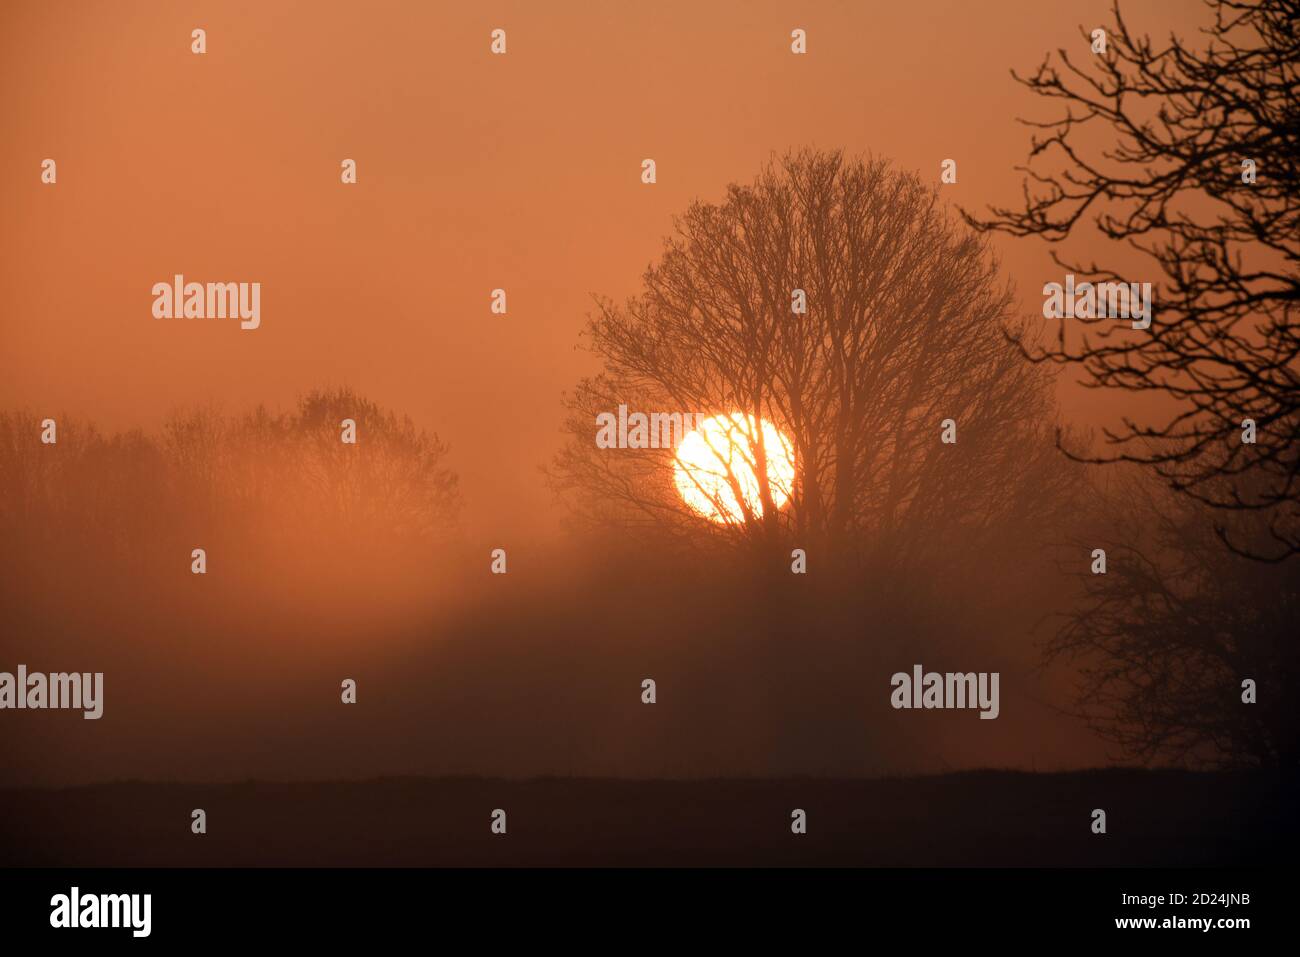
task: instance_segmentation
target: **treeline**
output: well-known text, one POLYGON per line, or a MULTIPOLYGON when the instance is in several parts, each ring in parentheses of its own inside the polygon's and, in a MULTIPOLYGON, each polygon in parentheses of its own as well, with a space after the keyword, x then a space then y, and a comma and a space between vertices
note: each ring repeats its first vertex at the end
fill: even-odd
POLYGON ((274 412, 263 406, 242 414, 227 414, 212 407, 173 413, 155 435, 136 430, 108 435, 86 420, 56 417, 51 429, 32 411, 0 411, 0 533, 16 552, 65 544, 110 553, 115 560, 128 561, 157 540, 187 529, 195 536, 245 534, 318 543, 382 539, 433 542, 454 532, 459 508, 458 476, 447 466, 448 448, 440 439, 347 388, 311 391, 287 411, 274 412), (355 422, 357 441, 351 445, 342 440, 345 419, 355 422))

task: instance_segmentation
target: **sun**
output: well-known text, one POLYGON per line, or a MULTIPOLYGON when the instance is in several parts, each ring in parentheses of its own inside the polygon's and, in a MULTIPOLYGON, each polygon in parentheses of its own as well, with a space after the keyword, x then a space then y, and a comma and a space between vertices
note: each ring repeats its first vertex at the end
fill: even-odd
POLYGON ((706 418, 684 438, 676 452, 674 467, 674 479, 677 490, 689 507, 709 520, 723 524, 743 523, 749 514, 758 519, 763 513, 756 462, 757 437, 761 435, 766 458, 766 470, 773 504, 779 509, 790 499, 795 473, 793 447, 789 439, 768 421, 737 413, 706 418), (740 492, 739 499, 732 484, 733 479, 740 492))

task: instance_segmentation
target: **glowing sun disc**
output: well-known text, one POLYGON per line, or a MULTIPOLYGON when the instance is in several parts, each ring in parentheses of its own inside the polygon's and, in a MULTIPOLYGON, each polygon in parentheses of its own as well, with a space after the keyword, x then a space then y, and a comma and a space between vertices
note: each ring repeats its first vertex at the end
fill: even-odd
POLYGON ((674 467, 675 486, 685 503, 696 512, 712 521, 731 524, 745 522, 747 513, 757 519, 763 512, 757 466, 757 438, 761 433, 772 502, 779 510, 788 500, 792 490, 795 471, 792 443, 771 422, 738 413, 707 418, 684 438, 676 452, 674 467), (732 478, 742 494, 738 500, 732 478))

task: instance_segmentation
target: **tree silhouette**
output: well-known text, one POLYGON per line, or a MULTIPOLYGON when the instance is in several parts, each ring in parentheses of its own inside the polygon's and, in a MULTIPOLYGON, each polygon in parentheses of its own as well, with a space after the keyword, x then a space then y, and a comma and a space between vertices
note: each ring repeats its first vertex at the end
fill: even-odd
POLYGON ((186 500, 250 515, 274 527, 351 529, 382 537, 431 538, 453 526, 459 507, 458 478, 444 465, 448 449, 437 437, 417 429, 409 417, 395 415, 350 389, 314 390, 301 398, 293 412, 273 414, 262 406, 241 417, 226 419, 211 410, 198 409, 178 414, 165 424, 163 448, 186 500), (345 418, 357 423, 358 444, 342 444, 340 426, 345 418))
POLYGON ((581 516, 619 528, 645 528, 758 542, 792 541, 850 554, 872 550, 893 560, 949 548, 953 534, 977 534, 1011 518, 1031 524, 1058 504, 1064 476, 1052 444, 1050 382, 1046 370, 1027 365, 1000 334, 1012 300, 983 239, 944 214, 936 189, 878 159, 848 159, 838 152, 801 151, 770 162, 750 185, 731 185, 722 203, 696 202, 677 220, 658 263, 646 269, 641 293, 621 305, 600 298, 585 334, 604 371, 581 382, 568 401, 570 439, 550 470, 553 481, 581 516), (734 455, 759 476, 757 495, 727 522, 712 522, 687 506, 673 486, 676 455, 671 449, 600 449, 595 442, 597 416, 622 404, 635 411, 735 416, 742 425, 732 447, 717 450, 717 470, 728 477, 734 507, 742 480, 734 455), (788 505, 776 509, 768 477, 766 443, 751 421, 773 423, 792 444, 797 474, 788 505), (943 420, 957 424, 957 444, 940 442, 943 420), (797 312, 798 289, 806 298, 806 313, 797 312))
MULTIPOLYGON (((1203 47, 1172 36, 1165 44, 1132 33, 1115 5, 1105 51, 1081 67, 1062 49, 1028 77, 1013 76, 1037 95, 1064 102, 1065 114, 1050 122, 1025 122, 1045 132, 1032 139, 1021 208, 992 208, 987 218, 962 213, 975 227, 1060 242, 1093 224, 1103 237, 1126 244, 1155 262, 1163 275, 1150 330, 1136 331, 1110 318, 1081 318, 1062 325, 1053 347, 1021 343, 1031 360, 1075 364, 1090 387, 1151 394, 1167 402, 1105 433, 1108 448, 1102 456, 1072 452, 1089 461, 1135 461, 1157 472, 1171 487, 1222 510, 1257 510, 1269 516, 1270 542, 1251 548, 1251 556, 1278 561, 1300 550, 1300 334, 1295 321, 1300 285, 1300 4, 1296 0, 1208 0, 1214 18, 1203 47), (1244 419, 1255 420, 1257 443, 1240 441, 1244 419)), ((1068 261, 1053 251, 1054 260, 1069 271, 1100 281, 1121 281, 1115 270, 1068 261)), ((1220 524, 1220 536, 1232 547, 1241 548, 1220 524)))
MULTIPOLYGON (((1048 658, 1068 658, 1080 666, 1079 711, 1095 730, 1117 743, 1129 755, 1143 761, 1296 768, 1300 755, 1294 704, 1300 683, 1300 650, 1295 641, 1295 623, 1300 607, 1300 562, 1264 565, 1219 547, 1198 503, 1130 476, 1118 484, 1105 505, 1113 531, 1077 544, 1077 554, 1104 545, 1107 561, 1106 574, 1078 571, 1084 598, 1063 617, 1063 626, 1047 641, 1048 658), (1256 703, 1243 703, 1243 680, 1256 683, 1256 703)), ((1260 513, 1243 510, 1227 517, 1235 538, 1251 548, 1271 537, 1267 522, 1260 513)))
POLYGON ((0 412, 0 535, 11 548, 7 555, 20 562, 44 550, 64 546, 76 549, 104 548, 121 556, 139 552, 136 545, 141 529, 140 516, 165 516, 168 505, 162 480, 166 469, 155 444, 138 429, 105 437, 93 424, 61 414, 57 418, 57 445, 44 445, 39 440, 41 417, 30 410, 0 412))
POLYGON ((88 423, 59 415, 57 446, 40 444, 40 418, 30 411, 0 412, 0 533, 17 548, 69 547, 85 552, 100 549, 115 561, 144 555, 179 528, 203 530, 207 541, 219 534, 238 537, 269 536, 307 550, 323 538, 424 543, 448 539, 455 528, 460 504, 457 475, 446 466, 447 448, 439 439, 416 428, 409 417, 395 415, 348 389, 311 391, 291 412, 272 413, 261 407, 245 415, 226 416, 214 408, 189 409, 170 416, 157 437, 135 430, 106 437, 88 423), (356 446, 340 442, 340 421, 346 417, 357 421, 359 438, 356 446))

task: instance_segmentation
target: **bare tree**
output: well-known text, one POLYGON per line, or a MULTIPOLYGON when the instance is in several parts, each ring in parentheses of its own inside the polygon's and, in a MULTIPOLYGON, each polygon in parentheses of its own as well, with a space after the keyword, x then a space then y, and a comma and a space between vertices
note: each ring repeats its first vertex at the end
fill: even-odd
MULTIPOLYGON (((1110 494, 1105 507, 1113 530, 1078 544, 1078 554, 1103 545, 1107 564, 1104 574, 1078 570, 1083 599, 1063 616, 1063 626, 1047 641, 1048 658, 1068 658, 1079 666, 1078 710, 1092 727, 1141 762, 1296 768, 1300 755, 1294 704, 1300 682, 1300 650, 1295 641, 1295 623, 1300 612, 1300 562, 1264 565, 1219 547, 1199 504, 1129 475, 1110 494), (1246 680, 1254 684, 1254 703, 1244 701, 1246 680)), ((1258 512, 1242 511, 1227 516, 1236 539, 1251 547, 1269 538, 1268 524, 1258 512)))
POLYGON ((604 372, 581 382, 569 401, 569 441, 550 470, 554 482, 581 514, 618 527, 645 527, 763 542, 794 540, 847 553, 872 548, 898 559, 907 551, 944 550, 959 532, 977 533, 1009 518, 1032 522, 1058 503, 1063 474, 1052 446, 1050 377, 1024 362, 1001 334, 1012 299, 983 240, 946 215, 934 188, 878 159, 849 159, 837 152, 803 151, 772 161, 750 185, 731 185, 722 203, 695 202, 677 221, 658 262, 646 269, 641 293, 621 305, 601 299, 586 333, 604 372), (744 422, 768 421, 790 439, 797 475, 788 504, 777 509, 766 460, 772 453, 758 428, 738 440, 759 481, 758 494, 735 509, 741 485, 731 447, 717 453, 731 489, 734 521, 712 522, 686 506, 674 488, 675 453, 670 449, 598 449, 595 417, 622 404, 633 410, 734 415, 744 422), (949 418, 959 431, 957 444, 941 443, 941 426, 949 418))
MULTIPOLYGON (((1279 561, 1300 550, 1300 337, 1295 319, 1300 283, 1300 8, 1298 0, 1207 0, 1212 20, 1202 44, 1172 36, 1164 44, 1131 32, 1116 3, 1104 53, 1090 54, 1082 67, 1063 49, 1027 77, 1013 76, 1037 95, 1062 102, 1065 114, 1046 122, 1023 122, 1044 132, 1032 139, 1022 207, 992 209, 987 219, 963 213, 974 227, 1061 242, 1089 227, 1153 260, 1164 276, 1150 330, 1138 333, 1107 317, 1073 319, 1049 349, 1022 343, 1031 360, 1075 364, 1088 386, 1155 395, 1151 413, 1106 432, 1107 451, 1100 455, 1073 453, 1090 461, 1132 461, 1153 469, 1174 488, 1221 510, 1257 510, 1269 516, 1270 542, 1251 548, 1253 557, 1279 561), (1241 442, 1244 419, 1256 422, 1257 443, 1241 442)), ((1116 270, 1067 260, 1053 251, 1054 261, 1070 271, 1098 281, 1120 281, 1116 270)), ((1240 549, 1221 526, 1220 536, 1240 549)))
POLYGON ((170 506, 163 493, 165 467, 155 443, 138 430, 105 436, 91 423, 61 413, 57 418, 57 444, 44 445, 40 440, 42 418, 29 410, 0 412, 0 535, 18 557, 24 548, 47 548, 59 540, 73 548, 104 547, 120 555, 139 555, 137 516, 153 513, 162 516, 170 506))
POLYGON ((228 419, 211 410, 198 409, 176 415, 164 425, 163 449, 182 497, 192 503, 210 503, 213 508, 246 514, 277 527, 353 529, 384 536, 435 537, 453 526, 459 507, 458 477, 445 466, 448 447, 436 437, 416 428, 409 417, 399 416, 346 388, 308 392, 291 413, 271 413, 262 406, 247 415, 228 419), (341 424, 346 418, 355 421, 358 436, 356 445, 341 442, 341 424))

